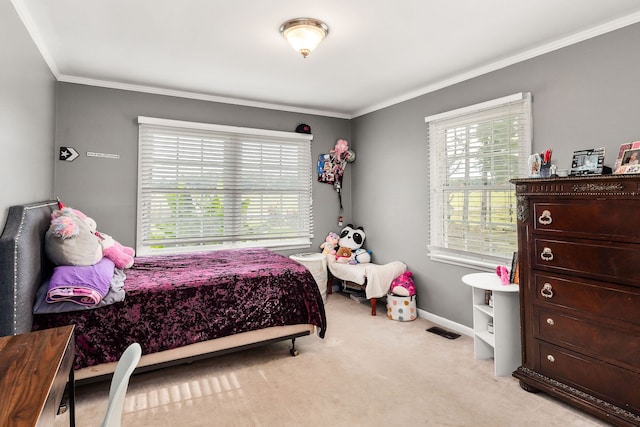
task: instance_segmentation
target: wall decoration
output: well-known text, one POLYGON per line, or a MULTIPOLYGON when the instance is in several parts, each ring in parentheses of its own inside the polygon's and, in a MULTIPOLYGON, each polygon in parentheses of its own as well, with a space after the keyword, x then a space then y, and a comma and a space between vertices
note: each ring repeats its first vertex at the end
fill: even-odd
POLYGON ((70 147, 63 147, 61 146, 59 150, 59 160, 71 162, 72 161, 79 157, 79 154, 74 148, 70 147))
POLYGON ((342 184, 342 180, 347 163, 352 163, 355 159, 355 153, 349 149, 347 140, 339 139, 336 143, 335 147, 327 154, 322 154, 319 156, 317 169, 318 177, 318 182, 332 184, 339 196, 340 208, 340 212, 338 221, 338 225, 342 226, 343 215, 342 217, 343 210, 341 194, 342 184))

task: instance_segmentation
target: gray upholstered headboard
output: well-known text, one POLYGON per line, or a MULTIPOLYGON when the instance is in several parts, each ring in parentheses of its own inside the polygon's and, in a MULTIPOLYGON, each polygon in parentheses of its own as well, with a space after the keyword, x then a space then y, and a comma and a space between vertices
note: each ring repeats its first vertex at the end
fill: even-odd
POLYGON ((42 281, 52 273, 53 266, 44 253, 44 236, 49 226, 51 219, 51 214, 58 206, 57 201, 46 201, 38 203, 10 207, 8 213, 4 230, 0 238, 0 336, 13 335, 31 331, 33 319, 32 309, 36 292, 42 281))

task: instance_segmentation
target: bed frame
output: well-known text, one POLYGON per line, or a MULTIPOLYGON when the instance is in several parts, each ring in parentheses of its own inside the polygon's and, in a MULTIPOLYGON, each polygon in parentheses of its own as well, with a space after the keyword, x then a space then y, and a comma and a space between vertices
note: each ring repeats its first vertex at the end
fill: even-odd
MULTIPOLYGON (((13 335, 30 332, 33 324, 32 309, 37 289, 42 284, 42 280, 52 274, 53 266, 44 253, 44 236, 49 226, 51 213, 58 208, 58 201, 51 200, 43 202, 9 207, 6 224, 0 239, 0 336, 13 335)), ((156 353, 143 355, 138 365, 137 372, 188 362, 284 340, 292 339, 291 355, 296 357, 295 338, 315 333, 316 327, 310 324, 299 325, 277 326, 197 343, 156 353)), ((114 372, 117 362, 113 362, 83 368, 75 372, 75 380, 85 382, 106 378, 114 372)))

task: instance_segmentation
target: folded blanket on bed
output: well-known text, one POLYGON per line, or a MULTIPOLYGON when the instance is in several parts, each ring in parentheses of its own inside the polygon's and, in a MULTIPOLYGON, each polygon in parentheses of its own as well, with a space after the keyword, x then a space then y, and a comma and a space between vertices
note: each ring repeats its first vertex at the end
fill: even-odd
POLYGON ((116 268, 110 284, 110 289, 106 296, 102 298, 98 304, 90 306, 80 305, 73 302, 66 301, 51 303, 47 303, 47 295, 50 278, 45 279, 42 285, 37 290, 32 312, 35 314, 61 313, 90 310, 124 301, 125 297, 124 284, 126 277, 124 271, 116 268))
POLYGON ((49 283, 46 300, 48 303, 65 302, 71 302, 85 306, 93 306, 97 304, 106 296, 109 291, 115 268, 114 262, 105 257, 101 261, 94 265, 88 266, 59 266, 55 267, 49 283))

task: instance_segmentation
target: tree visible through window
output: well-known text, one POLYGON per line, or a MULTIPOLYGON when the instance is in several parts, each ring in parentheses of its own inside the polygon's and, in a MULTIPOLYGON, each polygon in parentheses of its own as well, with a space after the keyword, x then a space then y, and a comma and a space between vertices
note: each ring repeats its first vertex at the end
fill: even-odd
POLYGON ((256 246, 279 247, 309 247, 312 238, 311 177, 312 170, 310 145, 311 135, 195 123, 140 117, 139 139, 137 249, 141 254, 256 246))
POLYGON ((512 96, 426 118, 428 130, 430 177, 430 231, 429 254, 432 259, 459 264, 487 267, 508 262, 517 248, 515 192, 509 180, 524 175, 531 143, 530 95, 518 94, 512 96))

